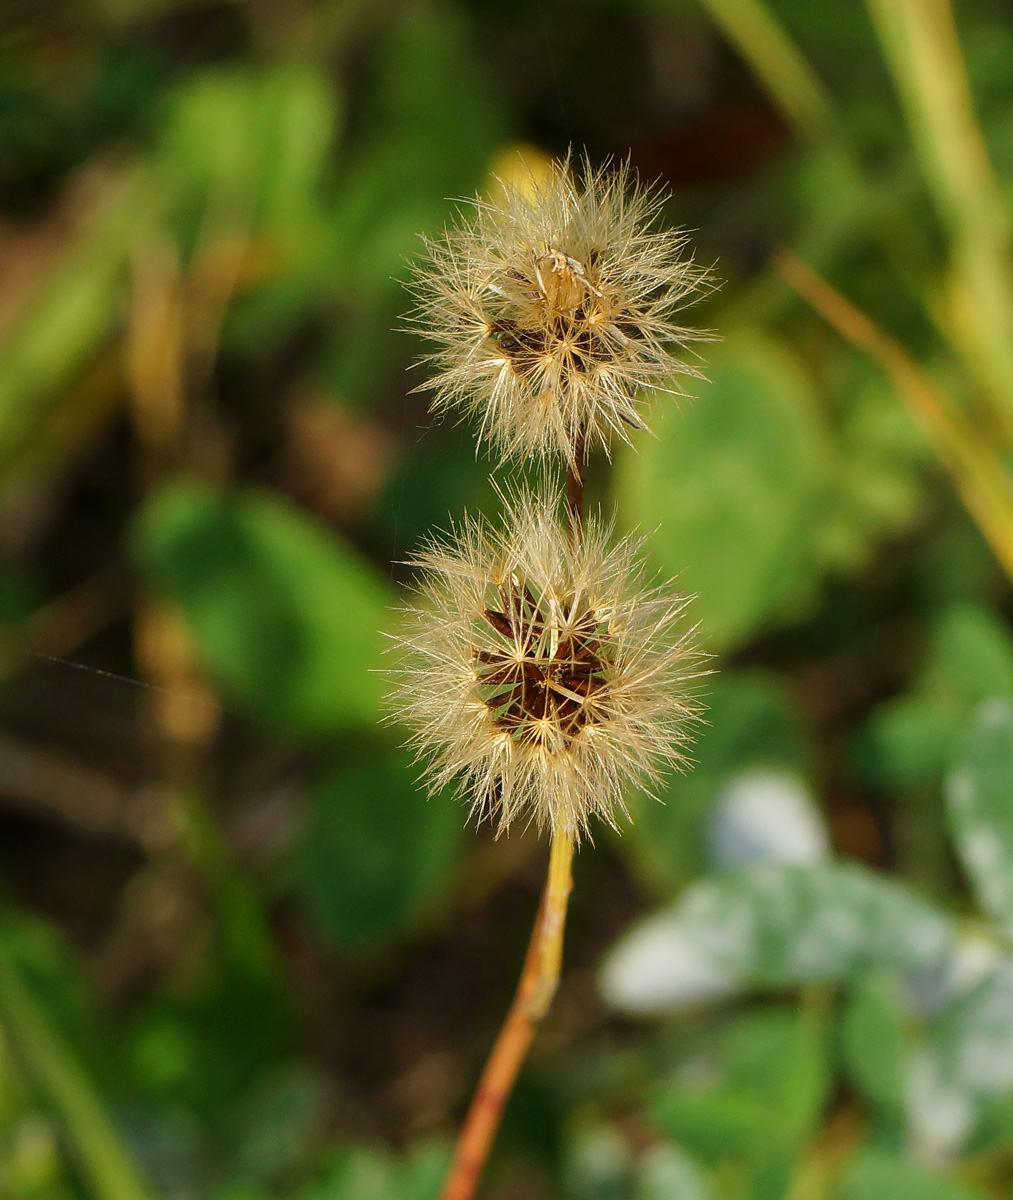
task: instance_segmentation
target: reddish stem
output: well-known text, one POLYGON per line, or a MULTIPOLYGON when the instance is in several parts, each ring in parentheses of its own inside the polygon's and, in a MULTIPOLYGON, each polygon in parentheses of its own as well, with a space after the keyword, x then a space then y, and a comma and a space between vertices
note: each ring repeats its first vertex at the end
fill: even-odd
POLYGON ((557 836, 552 839, 548 875, 517 991, 474 1095, 455 1149, 455 1154, 439 1200, 471 1200, 502 1118, 503 1111, 538 1025, 548 1009, 558 986, 567 905, 572 884, 571 871, 573 843, 567 836, 557 836))

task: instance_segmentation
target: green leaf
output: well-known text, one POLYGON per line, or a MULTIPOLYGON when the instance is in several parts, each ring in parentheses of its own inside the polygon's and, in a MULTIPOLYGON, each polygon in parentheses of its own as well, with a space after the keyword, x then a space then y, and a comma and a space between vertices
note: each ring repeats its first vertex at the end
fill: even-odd
POLYGON ((184 245, 211 239, 250 239, 258 261, 267 269, 254 285, 233 300, 222 336, 225 346, 256 356, 290 335, 296 323, 341 287, 342 275, 336 268, 333 231, 325 191, 340 114, 340 94, 334 80, 307 63, 290 62, 259 69, 219 69, 190 78, 172 97, 157 164, 184 245))
POLYGON ((715 797, 728 779, 751 767, 782 767, 797 771, 804 769, 805 752, 798 721, 784 686, 772 676, 758 671, 727 671, 707 681, 706 719, 692 748, 693 764, 686 773, 671 777, 657 800, 639 793, 629 799, 633 823, 624 832, 620 845, 644 879, 666 895, 697 873, 703 861, 702 828, 705 817, 715 797))
POLYGON ((925 476, 926 448, 924 438, 910 414, 871 365, 842 352, 843 362, 826 371, 836 377, 835 397, 841 410, 827 497, 816 530, 815 556, 834 572, 851 574, 870 565, 885 536, 910 528, 923 509, 928 492, 925 476))
POLYGON ((976 985, 952 1000, 934 1016, 926 1031, 926 1044, 932 1063, 933 1075, 944 1085, 976 1101, 1004 1095, 1013 1089, 1013 959, 1002 956, 976 985))
POLYGON ((958 753, 946 787, 947 810, 956 848, 982 908, 996 920, 1007 936, 1013 936, 1013 700, 996 698, 985 702, 976 712, 958 753))
POLYGON ((687 1082, 678 1075, 660 1088, 650 1108, 652 1117, 671 1136, 708 1163, 718 1164, 726 1159, 744 1157, 777 1170, 784 1157, 808 1137, 818 1123, 828 1092, 829 1081, 823 1022, 813 1020, 808 1012, 774 1012, 749 1013, 718 1033, 696 1062, 697 1070, 685 1072, 710 1082, 687 1082))
POLYGON ((669 918, 712 965, 744 982, 772 985, 844 981, 881 964, 903 971, 939 966, 951 948, 952 932, 950 921, 922 898, 900 884, 856 864, 835 862, 809 867, 768 864, 703 879, 689 888, 669 918))
POLYGON ((251 490, 222 495, 196 482, 177 482, 160 491, 139 515, 132 537, 136 559, 152 584, 180 602, 205 667, 230 702, 239 704, 254 716, 285 729, 316 735, 376 722, 383 685, 375 670, 381 665, 381 627, 386 623, 388 595, 378 576, 340 539, 282 500, 251 490))
POLYGON ((469 40, 469 31, 459 15, 446 6, 431 10, 405 9, 389 22, 378 47, 370 106, 371 126, 366 132, 361 153, 350 163, 335 208, 335 218, 347 251, 346 267, 358 285, 372 287, 404 273, 403 256, 420 248, 419 234, 435 232, 428 222, 445 217, 449 197, 478 185, 494 149, 506 132, 503 120, 469 40))
POLYGON ((325 1081, 306 1066, 289 1064, 261 1078, 242 1098, 229 1115, 229 1140, 235 1144, 235 1158, 243 1176, 251 1179, 270 1180, 295 1169, 305 1162, 322 1130, 328 1096, 325 1081))
POLYGON ((60 255, 5 330, 0 345, 0 471, 18 467, 18 458, 77 374, 100 351, 116 327, 120 315, 123 287, 131 244, 154 206, 145 175, 125 172, 108 180, 98 202, 85 216, 79 238, 60 255))
POLYGON ((842 1015, 840 1034, 844 1069, 868 1105, 879 1118, 894 1127, 900 1127, 903 1121, 905 1072, 907 1065, 907 1020, 895 980, 891 976, 873 975, 857 983, 848 999, 842 1015))
POLYGON ((163 135, 160 166, 176 192, 196 202, 198 215, 208 203, 230 203, 242 218, 281 230, 299 223, 314 210, 314 198, 335 134, 338 119, 337 94, 330 80, 305 64, 290 63, 259 71, 233 69, 207 72, 185 82, 173 97, 163 135))
POLYGON ((846 1170, 839 1192, 839 1200, 985 1200, 984 1193, 950 1181, 914 1165, 906 1160, 878 1151, 865 1150, 858 1154, 846 1170))
POLYGON ((748 1092, 725 1089, 704 1092, 693 1089, 680 1090, 660 1097, 651 1108, 651 1116, 663 1129, 705 1162, 715 1164, 729 1158, 744 1156, 759 1157, 769 1145, 773 1116, 764 1099, 748 1092))
POLYGON ((365 1146, 354 1146, 340 1153, 333 1164, 321 1174, 319 1180, 296 1193, 296 1200, 436 1200, 440 1184, 450 1162, 449 1152, 443 1144, 433 1142, 419 1145, 399 1160, 387 1150, 365 1146))
POLYGON ((922 672, 911 692, 879 708, 870 723, 865 750, 866 762, 876 778, 886 784, 909 786, 934 781, 951 757, 956 737, 975 706, 993 695, 1013 695, 1013 642, 1005 625, 989 610, 977 604, 962 602, 948 606, 933 626, 922 672))
POLYGON ((399 934, 438 897, 449 881, 455 863, 466 812, 456 800, 443 793, 427 799, 414 782, 418 772, 407 753, 374 746, 369 753, 344 763, 318 778, 308 792, 309 807, 299 859, 300 888, 309 914, 321 936, 333 945, 350 951, 373 947, 399 934))
POLYGON ((697 596, 692 609, 710 646, 726 650, 795 609, 811 588, 813 577, 807 558, 826 448, 809 386, 799 365, 783 347, 753 335, 737 334, 707 353, 707 382, 692 382, 690 400, 655 423, 658 440, 639 440, 635 452, 623 452, 619 460, 618 499, 625 521, 653 530, 648 545, 665 570, 678 575, 685 590, 697 596))

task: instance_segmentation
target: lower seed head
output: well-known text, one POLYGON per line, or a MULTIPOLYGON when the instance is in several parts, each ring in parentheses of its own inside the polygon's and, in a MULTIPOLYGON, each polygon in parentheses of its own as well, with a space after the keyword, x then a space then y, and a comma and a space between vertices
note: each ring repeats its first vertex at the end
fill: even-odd
POLYGON ((666 765, 679 765, 696 709, 687 686, 699 657, 678 629, 683 599, 664 588, 646 587, 636 542, 626 539, 613 546, 607 529, 592 519, 579 539, 572 539, 559 518, 560 501, 523 494, 507 503, 505 528, 493 529, 486 522, 467 520, 450 540, 434 543, 415 561, 422 570, 419 606, 408 611, 408 625, 399 638, 402 667, 390 704, 392 715, 409 726, 433 790, 455 781, 480 815, 496 815, 502 830, 520 815, 574 838, 586 831, 593 815, 615 824, 627 782, 651 786, 666 765))

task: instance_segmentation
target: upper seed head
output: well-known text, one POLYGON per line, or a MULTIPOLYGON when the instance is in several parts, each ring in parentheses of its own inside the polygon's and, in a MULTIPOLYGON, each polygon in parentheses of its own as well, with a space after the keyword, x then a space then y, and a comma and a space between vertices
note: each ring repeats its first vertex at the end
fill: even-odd
POLYGON ((674 316, 705 283, 707 274, 684 255, 685 235, 655 225, 663 194, 634 182, 628 165, 596 169, 584 160, 582 183, 572 181, 568 162, 554 164, 522 190, 502 180, 496 202, 476 200, 471 220, 446 231, 442 241, 430 242, 415 279, 416 325, 440 347, 427 359, 437 370, 425 386, 433 389, 435 410, 457 409, 479 420, 479 441, 488 441, 503 457, 561 454, 574 466, 577 445, 609 447, 614 434, 627 441, 629 428, 645 428, 637 396, 648 386, 671 391, 673 375, 697 372, 673 352, 701 335, 678 325, 674 316))

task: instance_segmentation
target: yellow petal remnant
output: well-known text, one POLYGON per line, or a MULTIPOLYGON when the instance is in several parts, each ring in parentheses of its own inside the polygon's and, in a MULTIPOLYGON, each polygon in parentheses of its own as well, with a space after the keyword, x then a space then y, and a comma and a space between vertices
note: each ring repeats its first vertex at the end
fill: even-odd
POLYGON ((637 396, 645 387, 674 392, 673 377, 698 372, 674 352, 704 335, 676 324, 675 316, 707 282, 706 272, 685 255, 686 235, 656 225, 665 194, 636 182, 628 165, 594 168, 583 159, 580 182, 573 181, 568 161, 551 163, 525 181, 499 179, 494 201, 476 200, 470 219, 446 231, 442 240, 428 242, 413 285, 418 305, 414 318, 417 328, 439 347, 428 359, 436 371, 425 386, 434 390, 433 409, 461 411, 479 421, 479 436, 504 457, 549 456, 558 453, 575 466, 576 447, 609 449, 614 435, 628 441, 628 430, 645 427, 637 396))
POLYGON ((701 658, 678 627, 685 600, 667 588, 648 586, 636 557, 640 543, 628 538, 612 545, 610 528, 592 519, 580 538, 574 538, 558 519, 558 502, 523 493, 509 500, 503 529, 467 517, 448 540, 431 542, 413 563, 421 570, 420 604, 407 610, 407 623, 397 639, 401 662, 396 690, 389 699, 393 717, 409 726, 433 791, 456 779, 480 816, 495 816, 501 831, 520 815, 575 841, 586 832, 592 815, 615 825, 625 783, 655 784, 665 765, 680 764, 696 709, 688 686, 701 658))

